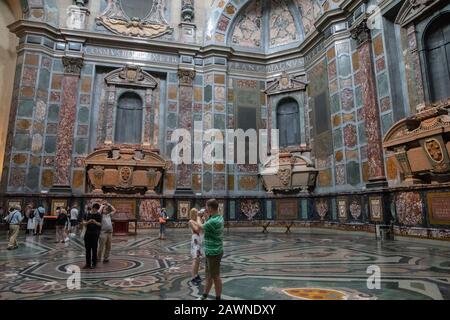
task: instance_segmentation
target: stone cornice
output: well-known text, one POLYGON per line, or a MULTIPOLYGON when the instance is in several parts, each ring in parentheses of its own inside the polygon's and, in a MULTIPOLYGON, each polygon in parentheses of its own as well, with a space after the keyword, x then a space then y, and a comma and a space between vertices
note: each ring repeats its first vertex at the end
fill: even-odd
POLYGON ((395 22, 397 24, 399 24, 404 27, 411 23, 420 19, 425 16, 429 13, 431 9, 435 9, 436 7, 442 5, 444 5, 449 2, 445 0, 405 0, 405 1, 400 9, 395 22))
POLYGON ((321 32, 322 32, 326 29, 331 26, 332 23, 339 22, 347 19, 347 12, 339 8, 336 9, 328 11, 321 16, 314 24, 317 30, 321 32))

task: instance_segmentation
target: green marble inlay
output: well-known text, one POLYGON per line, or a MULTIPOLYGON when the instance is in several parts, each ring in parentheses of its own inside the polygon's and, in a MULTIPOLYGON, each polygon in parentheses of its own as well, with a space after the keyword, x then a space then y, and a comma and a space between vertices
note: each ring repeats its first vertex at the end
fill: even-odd
POLYGON ((358 185, 360 182, 360 171, 359 164, 356 162, 352 161, 347 164, 347 179, 348 183, 354 186, 358 185))
POLYGON ((382 126, 383 134, 384 134, 389 130, 393 123, 392 117, 392 113, 389 113, 382 116, 382 126))
POLYGON ((168 128, 175 129, 177 125, 177 114, 175 113, 169 113, 167 119, 167 124, 168 128))
POLYGON ((340 111, 340 102, 339 95, 338 93, 331 96, 330 102, 331 106, 331 112, 332 114, 340 111))
POLYGON ((14 147, 16 150, 25 151, 29 150, 31 146, 31 138, 29 134, 16 134, 14 137, 14 147))
POLYGON ((204 101, 206 102, 210 102, 212 99, 212 87, 211 85, 207 85, 204 90, 204 101))
POLYGON ((219 114, 215 114, 214 117, 214 128, 223 130, 223 128, 224 130, 226 125, 225 122, 225 115, 219 114))
POLYGON ((56 136, 48 136, 46 137, 45 146, 45 152, 48 153, 54 153, 56 150, 56 136))
POLYGON ((339 129, 333 131, 333 138, 334 148, 337 149, 341 148, 343 146, 342 137, 342 131, 339 127, 339 129))
POLYGON ((385 72, 377 76, 378 94, 379 98, 381 98, 387 96, 389 93, 389 87, 387 73, 385 72))
POLYGON ((30 167, 26 180, 26 185, 31 191, 35 191, 37 190, 39 185, 40 169, 39 167, 32 167, 31 169, 30 167))
POLYGON ((362 91, 361 86, 359 86, 355 88, 355 103, 357 108, 361 106, 362 104, 362 91))
POLYGON ((57 122, 59 118, 59 106, 57 105, 50 105, 48 111, 48 121, 53 122, 57 122))
POLYGON ((358 125, 358 131, 359 143, 362 144, 366 143, 366 138, 365 127, 365 123, 363 122, 358 125))
POLYGON ((87 139, 77 139, 75 145, 75 152, 78 154, 84 154, 86 153, 87 145, 87 139))
POLYGON ((85 107, 81 107, 78 114, 78 121, 81 123, 88 123, 89 119, 89 108, 85 107))
POLYGON ((42 90, 46 90, 49 88, 50 76, 50 72, 46 69, 42 69, 40 70, 39 83, 39 89, 42 90))
POLYGON ((17 114, 17 116, 22 117, 32 117, 33 113, 34 104, 35 104, 33 100, 22 100, 19 104, 17 114))
POLYGON ((339 75, 342 77, 347 77, 351 72, 351 66, 350 59, 348 55, 343 55, 338 58, 339 64, 339 75))

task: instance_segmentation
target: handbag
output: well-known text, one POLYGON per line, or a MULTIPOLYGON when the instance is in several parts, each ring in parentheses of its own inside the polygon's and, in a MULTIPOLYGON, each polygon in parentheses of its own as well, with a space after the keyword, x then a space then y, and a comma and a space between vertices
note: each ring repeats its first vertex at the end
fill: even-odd
POLYGON ((162 224, 166 223, 166 219, 162 217, 159 217, 159 223, 163 223, 162 224))

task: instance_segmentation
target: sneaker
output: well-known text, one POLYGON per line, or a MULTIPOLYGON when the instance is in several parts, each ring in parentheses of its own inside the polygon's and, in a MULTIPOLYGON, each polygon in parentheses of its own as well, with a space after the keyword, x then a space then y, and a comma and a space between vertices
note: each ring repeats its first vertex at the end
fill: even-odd
POLYGON ((70 240, 69 237, 66 237, 64 241, 66 242, 70 240))
POLYGON ((7 250, 13 250, 13 247, 7 247, 7 250))
POLYGON ((103 263, 108 263, 109 261, 109 259, 105 259, 104 258, 103 263))
POLYGON ((90 266, 86 265, 81 268, 83 269, 87 269, 92 268, 90 266))

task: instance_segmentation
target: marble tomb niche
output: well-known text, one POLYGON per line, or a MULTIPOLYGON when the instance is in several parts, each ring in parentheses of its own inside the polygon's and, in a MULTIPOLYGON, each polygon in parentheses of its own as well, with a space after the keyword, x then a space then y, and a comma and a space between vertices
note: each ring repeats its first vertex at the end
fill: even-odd
POLYGON ((166 161, 159 155, 158 136, 158 124, 159 106, 156 102, 154 91, 158 84, 157 80, 138 66, 129 65, 113 71, 106 75, 101 99, 97 130, 97 144, 95 150, 85 158, 85 165, 90 187, 93 193, 111 192, 116 193, 143 193, 152 194, 157 191, 164 171, 166 167, 166 161))
POLYGON ((265 187, 268 192, 276 191, 281 192, 310 191, 314 189, 318 172, 314 167, 310 157, 310 151, 309 142, 306 136, 306 115, 304 106, 306 83, 301 80, 299 76, 293 76, 283 72, 279 78, 269 83, 265 92, 267 96, 269 114, 268 129, 268 150, 273 150, 272 142, 271 129, 278 129, 278 139, 279 153, 272 154, 262 166, 260 173, 265 187))

